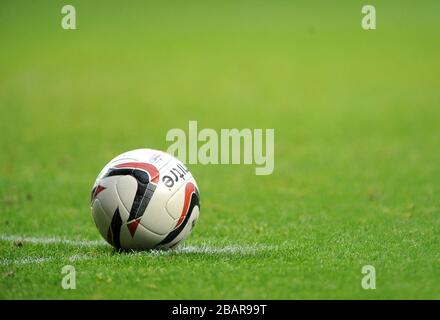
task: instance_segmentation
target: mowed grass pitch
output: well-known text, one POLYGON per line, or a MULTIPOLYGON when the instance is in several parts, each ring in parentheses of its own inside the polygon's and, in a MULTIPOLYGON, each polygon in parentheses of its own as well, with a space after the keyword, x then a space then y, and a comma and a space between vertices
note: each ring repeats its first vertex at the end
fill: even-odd
POLYGON ((362 298, 440 298, 440 218, 439 214, 440 164, 440 43, 439 3, 431 0, 417 6, 407 1, 396 3, 377 3, 378 30, 366 32, 360 28, 360 1, 348 1, 337 4, 318 3, 216 2, 131 2, 124 6, 118 2, 72 1, 77 10, 78 30, 66 31, 60 29, 61 1, 3 1, 0 6, 0 267, 0 297, 5 299, 138 298, 142 299, 243 298, 247 299, 362 298), (89 211, 90 188, 98 172, 109 159, 124 151, 141 147, 167 149, 166 132, 172 128, 187 128, 188 120, 197 120, 200 128, 274 128, 276 136, 275 172, 269 176, 254 176, 254 166, 189 166, 200 186, 202 211, 197 227, 182 249, 164 254, 153 252, 120 255, 101 242, 89 211), (377 290, 361 289, 361 267, 367 264, 376 266, 377 290), (76 267, 77 290, 61 289, 61 268, 68 263, 76 267), (69 244, 58 239, 74 240, 69 244))

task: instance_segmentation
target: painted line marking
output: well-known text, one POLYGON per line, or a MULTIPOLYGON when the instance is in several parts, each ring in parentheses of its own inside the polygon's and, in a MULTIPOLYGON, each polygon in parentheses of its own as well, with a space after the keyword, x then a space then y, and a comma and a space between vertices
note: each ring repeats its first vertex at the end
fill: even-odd
POLYGON ((69 262, 73 262, 86 260, 90 260, 96 258, 96 257, 84 255, 71 255, 73 256, 65 257, 61 257, 58 259, 54 257, 28 257, 16 259, 1 259, 0 262, 0 266, 21 265, 35 264, 39 264, 49 262, 63 260, 63 259, 69 262))
MULTIPOLYGON (((148 257, 178 254, 215 254, 250 255, 265 251, 273 251, 279 249, 279 246, 258 244, 213 246, 207 243, 199 245, 184 245, 180 246, 175 249, 167 250, 135 251, 126 255, 129 256, 144 256, 148 257)), ((58 244, 63 244, 80 247, 110 246, 102 240, 75 240, 57 237, 31 237, 15 235, 0 235, 0 241, 22 241, 25 245, 26 243, 47 245, 58 244)), ((65 260, 71 262, 101 258, 97 256, 83 255, 77 254, 72 256, 48 257, 29 257, 14 259, 5 258, 0 260, 0 266, 38 264, 55 261, 65 260)))
POLYGON ((0 235, 0 241, 21 241, 34 244, 63 244, 83 247, 87 247, 104 246, 108 244, 102 240, 72 240, 63 238, 55 237, 30 237, 14 235, 0 235))

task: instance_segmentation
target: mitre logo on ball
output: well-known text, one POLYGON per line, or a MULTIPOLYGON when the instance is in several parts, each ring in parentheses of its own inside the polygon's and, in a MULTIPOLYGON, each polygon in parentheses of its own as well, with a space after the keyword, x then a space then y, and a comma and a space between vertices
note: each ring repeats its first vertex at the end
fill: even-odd
POLYGON ((168 154, 157 150, 149 149, 138 149, 121 154, 113 159, 106 165, 98 176, 92 190, 91 203, 93 219, 101 235, 112 245, 118 249, 165 249, 174 247, 188 237, 196 223, 199 215, 200 205, 200 196, 196 182, 191 173, 182 162, 168 154))

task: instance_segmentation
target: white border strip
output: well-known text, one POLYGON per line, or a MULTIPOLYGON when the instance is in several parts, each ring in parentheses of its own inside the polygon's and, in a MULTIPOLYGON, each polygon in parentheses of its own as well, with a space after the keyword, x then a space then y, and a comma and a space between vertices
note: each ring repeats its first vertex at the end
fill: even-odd
MULTIPOLYGON (((263 251, 273 251, 278 249, 278 246, 256 244, 252 245, 227 245, 220 247, 213 246, 209 244, 203 244, 201 245, 183 245, 171 250, 162 250, 140 251, 131 253, 132 256, 157 256, 179 254, 217 254, 248 255, 263 251)), ((63 244, 81 247, 109 246, 102 240, 72 240, 56 237, 30 237, 14 235, 0 235, 0 241, 21 241, 25 243, 49 245, 54 244, 63 244)), ((38 264, 65 259, 71 262, 100 258, 98 256, 80 255, 74 255, 67 257, 28 257, 16 259, 0 259, 0 266, 38 264)))
POLYGON ((104 241, 100 240, 72 240, 56 237, 31 237, 12 235, 0 235, 0 241, 21 241, 30 243, 35 244, 64 244, 83 247, 91 247, 107 245, 104 241))
POLYGON ((1 259, 0 262, 0 266, 6 266, 15 265, 22 266, 20 265, 39 264, 54 261, 56 261, 64 259, 69 262, 73 262, 86 260, 90 260, 98 257, 93 256, 81 255, 80 255, 72 255, 74 256, 64 257, 59 257, 62 259, 58 259, 53 257, 28 257, 17 259, 1 259))

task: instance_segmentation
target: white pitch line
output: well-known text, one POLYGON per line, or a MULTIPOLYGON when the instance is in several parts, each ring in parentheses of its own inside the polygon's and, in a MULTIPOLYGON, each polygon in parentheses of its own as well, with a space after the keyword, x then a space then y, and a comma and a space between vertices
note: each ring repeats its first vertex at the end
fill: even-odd
POLYGON ((0 260, 0 266, 17 265, 36 264, 38 264, 50 261, 53 259, 49 258, 39 257, 32 258, 34 257, 25 257, 27 258, 15 259, 4 259, 0 260))
MULTIPOLYGON (((157 256, 173 254, 183 254, 187 253, 198 254, 214 254, 251 255, 263 251, 273 251, 279 248, 278 246, 257 244, 249 245, 236 245, 214 246, 205 243, 200 245, 183 245, 171 250, 157 250, 133 252, 132 256, 157 256)), ((74 240, 56 237, 30 237, 14 235, 0 235, 0 241, 20 241, 35 244, 65 244, 74 246, 85 247, 108 246, 103 240, 74 240)), ((98 258, 97 256, 79 255, 75 255, 67 257, 28 257, 17 259, 0 259, 0 266, 15 265, 39 264, 51 261, 62 260, 64 259, 71 262, 98 258)))
POLYGON ((73 240, 56 237, 30 237, 14 235, 0 235, 0 241, 21 241, 30 243, 35 244, 64 244, 83 247, 90 247, 106 245, 105 241, 99 240, 73 240))
POLYGON ((227 245, 223 247, 216 247, 205 244, 199 246, 189 245, 183 245, 171 250, 154 250, 147 253, 154 255, 161 255, 185 253, 206 254, 254 254, 258 252, 265 251, 274 250, 278 248, 276 246, 260 245, 241 245, 243 246, 235 245, 227 245))
MULTIPOLYGON (((1 259, 0 262, 0 266, 19 265, 38 264, 45 263, 47 262, 60 260, 53 257, 24 257, 26 258, 14 259, 1 259)), ((66 261, 73 262, 85 260, 89 260, 94 258, 96 257, 84 255, 72 255, 74 256, 65 257, 61 257, 61 259, 65 259, 66 261)))

